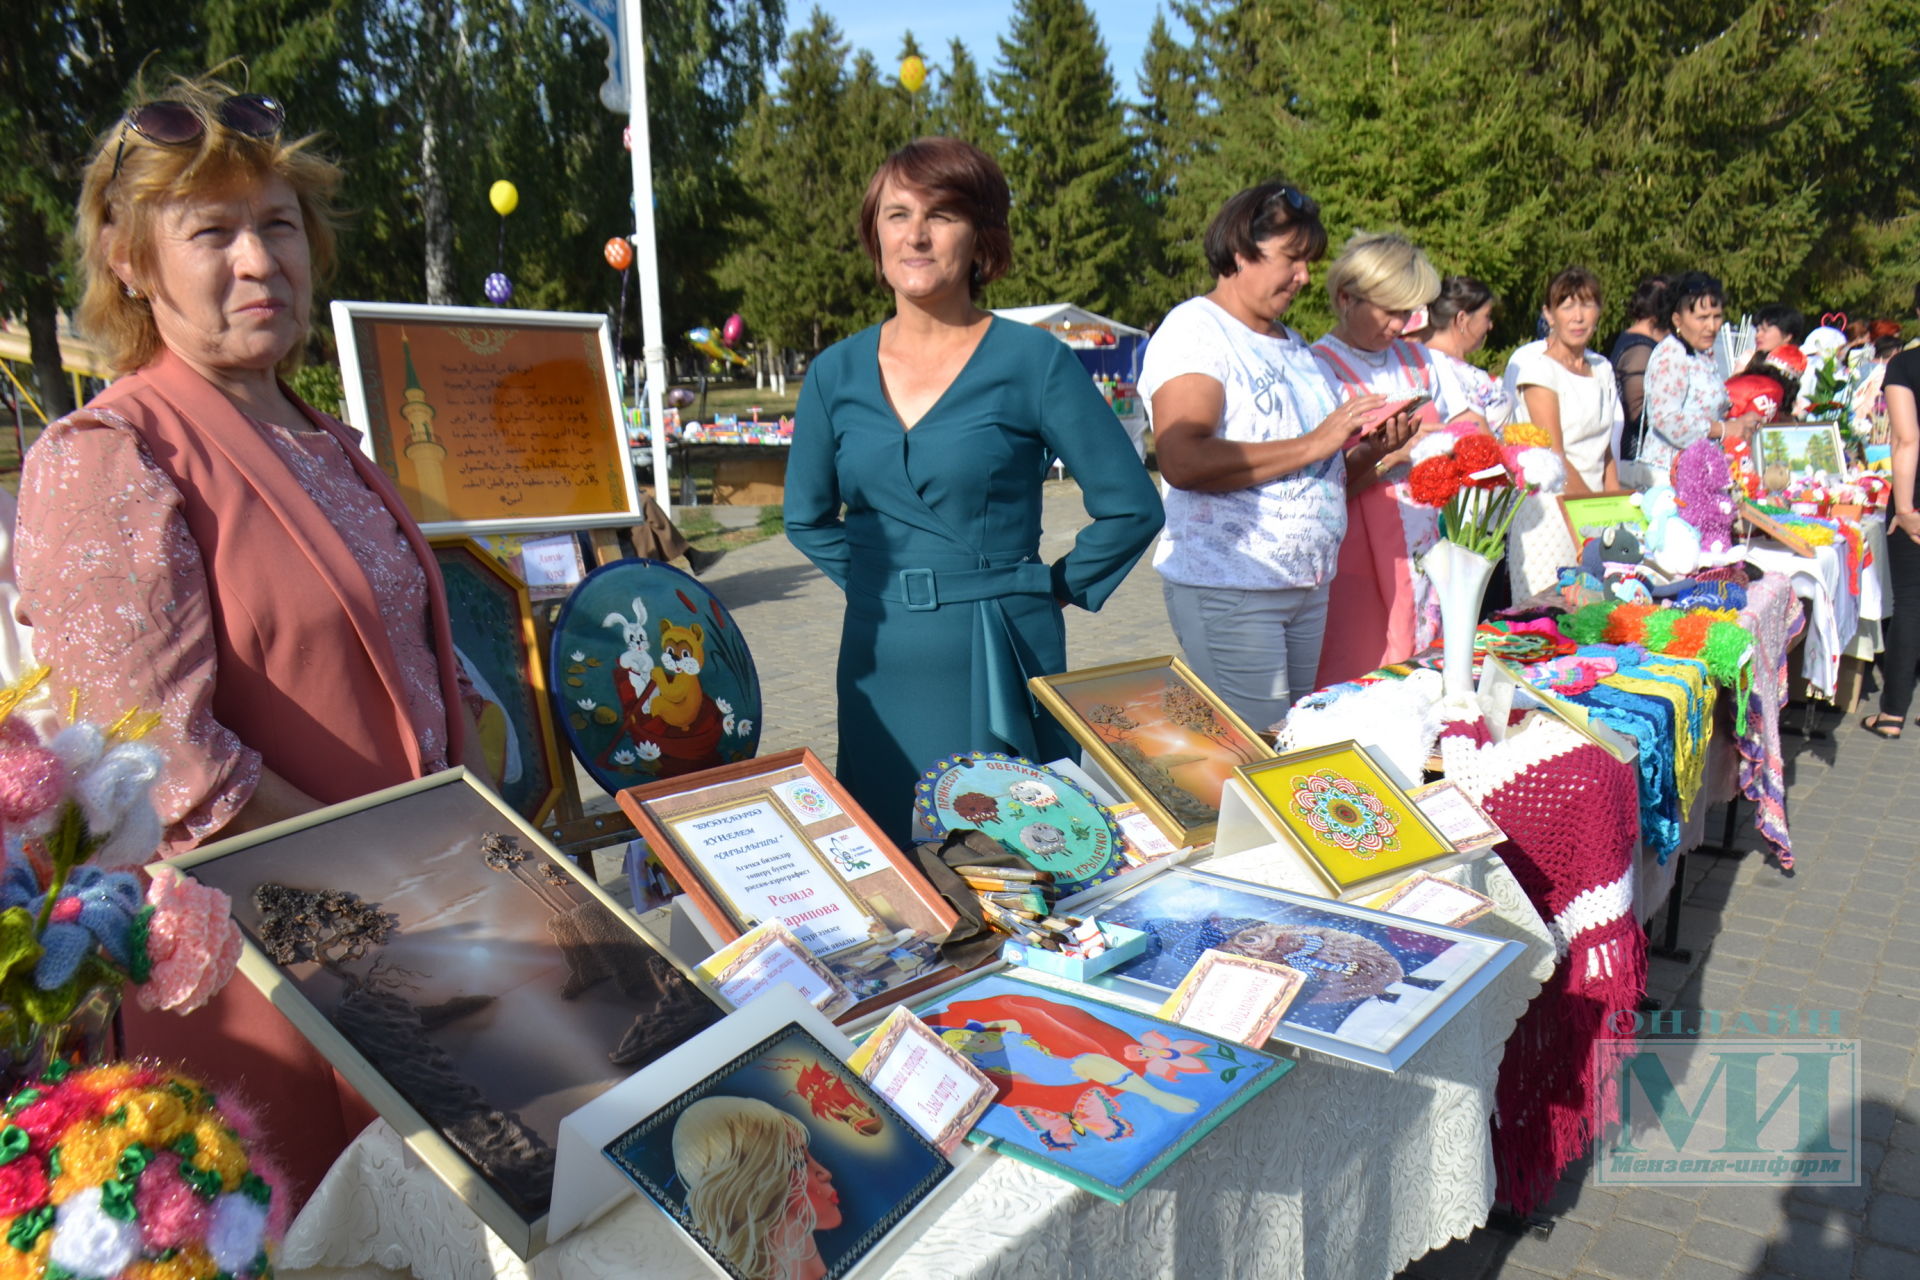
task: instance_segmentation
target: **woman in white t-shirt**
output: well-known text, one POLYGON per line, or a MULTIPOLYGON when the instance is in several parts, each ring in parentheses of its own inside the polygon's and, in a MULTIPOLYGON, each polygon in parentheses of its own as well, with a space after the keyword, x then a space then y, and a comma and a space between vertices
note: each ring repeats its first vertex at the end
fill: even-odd
MULTIPOLYGON (((1602 299, 1600 281, 1583 267, 1570 266, 1549 281, 1543 315, 1548 328, 1546 340, 1519 348, 1510 360, 1504 378, 1516 397, 1516 419, 1508 434, 1509 441, 1550 448, 1565 463, 1567 496, 1579 496, 1620 488, 1613 448, 1622 424, 1617 382, 1607 359, 1586 348, 1598 325, 1602 299)), ((1509 531, 1509 571, 1516 602, 1554 585, 1560 568, 1578 561, 1578 551, 1553 498, 1536 496, 1524 502, 1509 531)))
POLYGON ((1173 308, 1148 344, 1138 388, 1150 408, 1158 462, 1165 484, 1166 523, 1154 556, 1173 626, 1189 665, 1200 678, 1256 729, 1282 720, 1293 699, 1314 691, 1329 590, 1346 524, 1345 497, 1349 473, 1368 471, 1412 436, 1413 424, 1403 414, 1362 439, 1358 436, 1385 401, 1372 394, 1341 404, 1302 338, 1279 320, 1309 278, 1309 263, 1324 255, 1327 239, 1315 203, 1290 185, 1268 183, 1241 191, 1224 204, 1204 233, 1204 254, 1217 282, 1210 292, 1173 308))

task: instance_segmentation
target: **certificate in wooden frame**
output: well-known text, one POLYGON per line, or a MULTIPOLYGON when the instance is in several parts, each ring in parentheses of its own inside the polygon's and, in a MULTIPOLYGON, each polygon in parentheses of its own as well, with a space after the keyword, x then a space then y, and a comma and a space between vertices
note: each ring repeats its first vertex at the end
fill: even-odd
MULTIPOLYGON (((554 1157, 562 1120, 576 1109, 717 1022, 728 1010, 660 949, 594 881, 553 849, 532 825, 458 767, 171 858, 175 867, 228 893, 245 941, 239 969, 398 1132, 436 1176, 523 1259, 544 1248, 554 1157), (311 931, 279 923, 300 904, 287 896, 335 889, 359 896, 358 931, 339 934, 340 946, 315 944, 311 931), (383 938, 367 926, 383 916, 389 928, 383 938), (486 843, 486 835, 510 836, 512 844, 486 843)), ((332 922, 350 929, 357 921, 319 909, 332 922)))
POLYGON ((561 754, 528 591, 525 585, 474 539, 444 534, 431 540, 447 591, 451 627, 457 655, 476 691, 488 704, 477 718, 490 769, 502 780, 497 790, 521 815, 537 825, 546 818, 564 790, 561 754))
POLYGON ((335 301, 332 308, 349 420, 362 434, 363 447, 393 480, 427 534, 529 532, 638 524, 640 506, 618 393, 609 319, 603 315, 335 301))
POLYGON ((766 918, 779 918, 863 1002, 840 1020, 852 1020, 954 974, 936 952, 959 917, 906 856, 897 849, 809 749, 799 748, 622 790, 616 799, 705 919, 725 941, 736 939, 766 918))
POLYGON ((1308 867, 1335 897, 1348 898, 1385 885, 1417 868, 1435 866, 1458 857, 1458 850, 1356 741, 1346 741, 1287 753, 1237 771, 1271 825, 1278 825, 1303 856, 1308 867))
POLYGON ((1272 758, 1275 752, 1176 656, 1160 656, 1030 679, 1029 687, 1045 708, 1063 725, 1098 766, 1176 845, 1189 846, 1212 841, 1218 820, 1221 792, 1236 767, 1272 758))

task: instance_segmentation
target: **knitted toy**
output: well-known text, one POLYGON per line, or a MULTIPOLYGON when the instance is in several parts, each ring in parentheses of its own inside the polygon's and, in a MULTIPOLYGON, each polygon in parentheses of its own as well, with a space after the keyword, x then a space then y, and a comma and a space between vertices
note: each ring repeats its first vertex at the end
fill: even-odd
POLYGON ((1631 768, 1582 735, 1558 722, 1538 719, 1497 745, 1476 721, 1451 722, 1439 739, 1448 780, 1458 782, 1508 837, 1497 851, 1552 931, 1560 963, 1509 1038, 1496 1090, 1497 1119, 1492 1132, 1498 1197, 1524 1216, 1548 1198, 1562 1171, 1584 1154, 1597 1132, 1617 1116, 1616 1076, 1596 1068, 1594 1043, 1636 1007, 1646 988, 1646 939, 1634 916, 1633 860, 1638 841, 1638 791, 1631 768))
POLYGON ((114 1063, 75 1071, 57 1063, 38 1084, 20 1091, 7 1102, 0 1137, 0 1278, 56 1276, 80 1280, 257 1280, 271 1275, 267 1246, 284 1233, 288 1206, 275 1189, 280 1176, 266 1159, 250 1151, 255 1135, 251 1116, 188 1078, 144 1064, 114 1063))

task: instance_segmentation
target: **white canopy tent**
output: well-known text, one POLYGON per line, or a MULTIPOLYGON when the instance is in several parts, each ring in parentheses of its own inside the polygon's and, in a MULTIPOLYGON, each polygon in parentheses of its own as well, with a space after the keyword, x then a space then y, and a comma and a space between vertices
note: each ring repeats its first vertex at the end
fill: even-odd
MULTIPOLYGON (((1042 328, 1054 333, 1078 355, 1091 376, 1110 378, 1130 384, 1138 379, 1141 356, 1148 334, 1143 330, 1069 303, 1049 304, 993 309, 993 314, 1020 323, 1042 328), (1104 328, 1115 337, 1111 344, 1096 343, 1089 335, 1104 328)), ((1136 399, 1121 407, 1119 417, 1138 453, 1144 458, 1147 420, 1142 407, 1136 399)))

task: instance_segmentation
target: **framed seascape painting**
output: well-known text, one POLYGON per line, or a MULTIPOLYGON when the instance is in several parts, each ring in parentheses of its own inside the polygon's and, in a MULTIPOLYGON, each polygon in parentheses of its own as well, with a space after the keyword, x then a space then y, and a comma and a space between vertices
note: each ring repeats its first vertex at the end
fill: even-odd
POLYGON ((1239 775, 1272 825, 1278 825, 1305 859, 1315 876, 1336 897, 1347 897, 1380 887, 1413 869, 1455 858, 1458 851, 1357 742, 1349 741, 1285 754, 1270 760, 1240 768, 1239 775))
POLYGON ((483 704, 475 715, 484 755, 492 775, 501 779, 500 793, 522 816, 537 824, 550 812, 563 790, 562 764, 528 593, 519 580, 473 539, 442 536, 431 540, 445 584, 456 656, 483 704))
POLYGON ((400 1134, 456 1195, 523 1258, 543 1247, 561 1119, 723 1017, 725 1010, 647 939, 627 914, 505 804, 455 769, 193 851, 172 861, 186 873, 228 893, 246 941, 240 968, 400 1134))
POLYGON ((978 978, 915 1008, 922 1021, 982 1070, 997 1088, 996 1099, 974 1128, 973 1139, 990 1138, 995 1148, 1117 1203, 1126 1201, 1230 1115, 1292 1068, 1292 1062, 1119 1006, 1001 972, 978 978))
POLYGON ((625 440, 608 319, 603 315, 335 301, 331 307, 350 422, 363 434, 363 447, 393 479, 412 513, 428 534, 557 531, 638 523, 640 504, 625 440))
POLYGON ((1834 424, 1795 423, 1758 427, 1755 452, 1764 488, 1777 495, 1795 480, 1809 478, 1817 474, 1840 478, 1845 469, 1845 453, 1838 427, 1834 424))
POLYGON ((1207 950, 1217 950, 1286 965, 1300 971, 1306 980, 1274 1034, 1274 1039, 1382 1070, 1395 1071, 1526 949, 1521 944, 1175 866, 1117 890, 1111 897, 1082 905, 1080 912, 1146 932, 1152 938, 1145 952, 1095 979, 1098 985, 1159 1004, 1174 990, 1207 950))
POLYGON ((627 559, 597 567, 566 600, 552 634, 550 656, 554 707, 571 750, 598 784, 609 793, 753 757, 761 737, 761 689, 752 655, 734 618, 714 594, 691 575, 655 560, 627 559))
POLYGON ((785 1280, 845 1277, 953 1171, 947 1158, 805 1026, 791 1022, 750 1044, 740 1044, 730 1024, 701 1040, 705 1049, 698 1074, 678 1073, 672 1097, 604 1147, 605 1156, 678 1226, 717 1268, 736 1280, 785 1280))
POLYGON ((731 942, 768 919, 777 919, 863 1003, 847 1016, 857 1017, 954 974, 937 952, 959 918, 906 856, 892 844, 810 751, 803 748, 621 791, 617 801, 695 907, 721 937, 731 942))
POLYGON ((1273 750, 1196 677, 1179 658, 1166 656, 1035 678, 1028 683, 1039 700, 1064 726, 1103 773, 1178 845, 1202 844, 1213 838, 1223 786, 1237 767, 1273 757, 1273 750))

